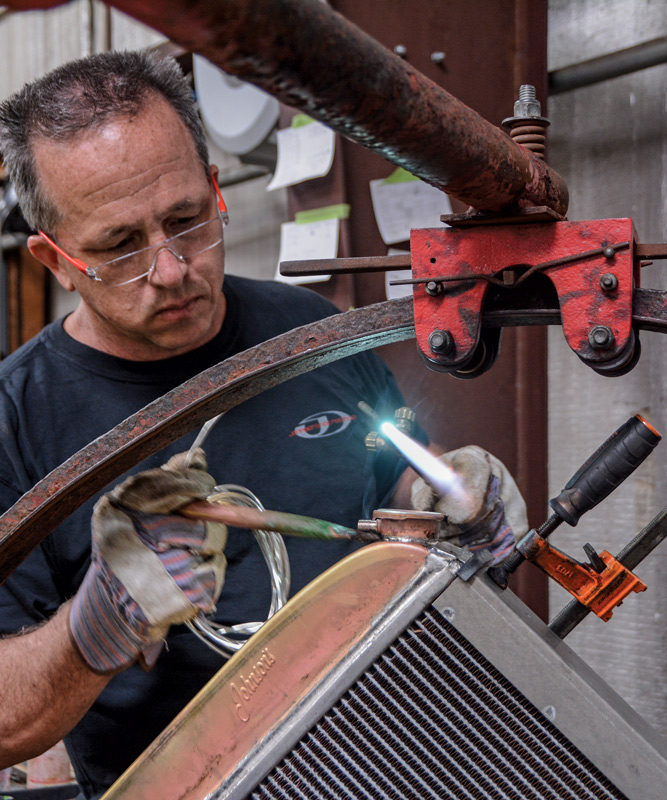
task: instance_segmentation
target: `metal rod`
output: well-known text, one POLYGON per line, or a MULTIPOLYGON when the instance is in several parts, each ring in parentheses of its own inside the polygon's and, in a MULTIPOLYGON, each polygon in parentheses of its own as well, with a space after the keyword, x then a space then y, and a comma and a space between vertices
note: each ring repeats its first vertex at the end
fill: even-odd
POLYGON ((381 256, 315 259, 299 261, 284 261, 280 263, 280 274, 290 276, 301 276, 327 274, 333 273, 340 274, 363 272, 380 272, 407 269, 411 269, 411 253, 404 253, 381 256))
POLYGON ((626 74, 667 62, 667 36, 663 36, 629 48, 555 70, 549 73, 549 92, 552 96, 602 82, 626 74))
POLYGON ((360 534, 354 529, 319 519, 283 512, 259 509, 235 505, 203 501, 189 503, 178 513, 191 518, 220 522, 230 526, 258 530, 264 530, 302 537, 327 540, 378 540, 378 535, 360 534))
POLYGON ((157 30, 188 50, 196 51, 227 72, 253 84, 325 124, 342 135, 475 208, 491 211, 531 206, 545 206, 563 215, 567 209, 568 195, 565 180, 527 149, 519 146, 501 131, 320 0, 174 0, 157 4, 152 0, 114 0, 113 5, 157 30))
POLYGON ((391 285, 415 285, 433 282, 457 282, 473 280, 484 280, 504 288, 514 288, 522 283, 535 272, 568 265, 577 261, 603 254, 606 250, 614 251, 626 249, 630 246, 630 242, 626 241, 578 253, 572 254, 533 265, 508 287, 501 279, 494 278, 492 274, 477 273, 473 272, 462 274, 443 275, 412 279, 404 279, 391 281, 391 285))
POLYGON ((272 387, 315 368, 355 353, 415 337, 411 298, 399 299, 353 310, 297 328, 242 352, 202 372, 146 406, 80 450, 46 476, 0 516, 0 584, 34 547, 86 500, 132 466, 191 431, 198 429, 209 419, 272 387))
MULTIPOLYGON (((631 571, 667 537, 667 506, 637 534, 637 535, 616 557, 621 564, 631 571)), ((561 638, 565 638, 591 611, 577 600, 573 600, 559 612, 549 624, 549 628, 561 638)))

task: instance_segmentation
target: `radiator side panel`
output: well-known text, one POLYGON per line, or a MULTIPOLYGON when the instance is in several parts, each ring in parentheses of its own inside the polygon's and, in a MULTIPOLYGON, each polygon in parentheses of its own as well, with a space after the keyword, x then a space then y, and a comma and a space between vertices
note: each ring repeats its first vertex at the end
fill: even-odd
MULTIPOLYGON (((665 800, 667 784, 667 742, 561 639, 555 635, 510 591, 503 592, 483 574, 471 583, 457 581, 448 586, 434 604, 462 635, 556 725, 568 739, 633 800, 665 800)), ((614 624, 614 618, 608 623, 596 622, 601 626, 614 624)), ((610 650, 609 659, 617 658, 617 654, 610 650)))

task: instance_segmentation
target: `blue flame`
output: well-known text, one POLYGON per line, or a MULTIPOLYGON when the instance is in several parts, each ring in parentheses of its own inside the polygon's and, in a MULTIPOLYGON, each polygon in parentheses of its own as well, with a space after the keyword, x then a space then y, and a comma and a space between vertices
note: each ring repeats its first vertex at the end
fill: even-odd
POLYGON ((385 421, 381 423, 380 429, 382 433, 402 455, 405 459, 426 482, 441 496, 453 493, 460 497, 463 493, 463 488, 459 477, 456 472, 440 460, 422 445, 399 430, 394 424, 385 421))

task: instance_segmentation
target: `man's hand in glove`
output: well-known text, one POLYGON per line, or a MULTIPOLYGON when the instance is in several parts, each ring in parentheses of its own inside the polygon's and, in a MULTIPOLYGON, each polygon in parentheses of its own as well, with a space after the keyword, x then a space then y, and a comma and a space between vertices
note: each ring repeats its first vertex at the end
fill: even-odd
POLYGON ((190 466, 186 466, 186 454, 175 455, 163 467, 142 472, 125 480, 96 503, 92 519, 92 562, 70 610, 69 624, 73 639, 86 662, 95 672, 110 673, 125 668, 138 659, 145 666, 151 667, 157 658, 169 626, 193 618, 199 611, 212 612, 223 585, 226 563, 224 552, 228 530, 222 524, 189 519, 174 512, 192 501, 205 499, 215 486, 215 480, 208 474, 204 451, 197 451, 190 466))
POLYGON ((477 446, 468 446, 444 454, 439 457, 457 476, 452 491, 441 497, 436 496, 423 479, 417 478, 412 487, 412 505, 415 510, 440 512, 446 517, 441 524, 441 534, 453 543, 473 551, 486 548, 494 555, 494 564, 500 563, 510 554, 516 541, 523 536, 528 529, 526 506, 513 478, 502 462, 477 446))

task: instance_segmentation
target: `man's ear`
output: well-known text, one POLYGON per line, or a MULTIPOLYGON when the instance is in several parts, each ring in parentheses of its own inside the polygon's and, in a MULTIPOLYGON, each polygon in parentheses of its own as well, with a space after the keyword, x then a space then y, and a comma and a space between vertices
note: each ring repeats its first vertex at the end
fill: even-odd
POLYGON ((60 258, 54 249, 48 245, 40 235, 36 234, 28 237, 27 244, 30 253, 48 269, 55 277, 63 288, 67 291, 71 292, 75 291, 75 287, 68 273, 60 262, 60 258))

